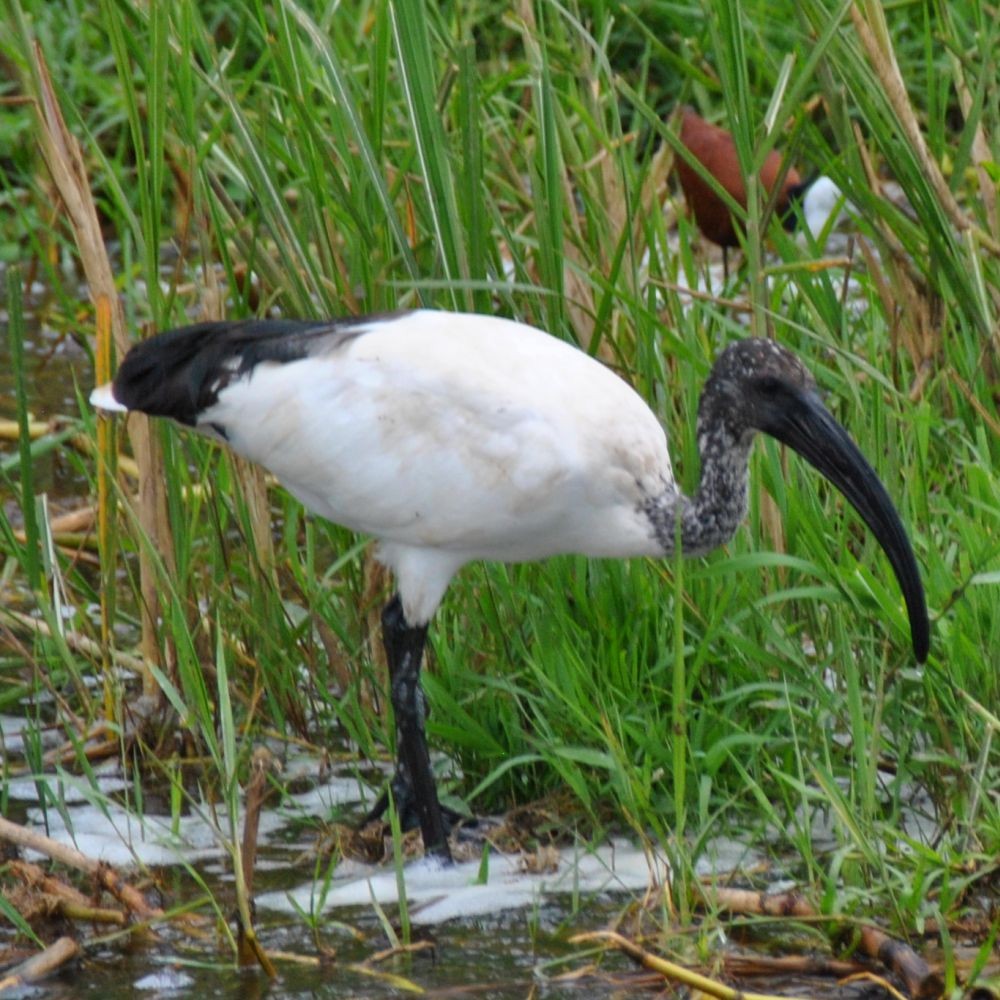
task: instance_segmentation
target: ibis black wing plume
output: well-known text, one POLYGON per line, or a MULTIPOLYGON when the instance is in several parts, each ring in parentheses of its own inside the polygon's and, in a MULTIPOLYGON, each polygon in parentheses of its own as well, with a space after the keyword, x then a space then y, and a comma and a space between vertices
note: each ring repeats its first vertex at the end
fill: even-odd
POLYGON ((331 350, 368 330, 376 319, 365 317, 315 321, 272 319, 229 322, 205 322, 163 332, 135 344, 124 358, 114 378, 112 390, 115 401, 127 409, 170 418, 193 427, 200 413, 217 401, 218 395, 231 381, 244 377, 257 365, 264 362, 284 363, 331 350))

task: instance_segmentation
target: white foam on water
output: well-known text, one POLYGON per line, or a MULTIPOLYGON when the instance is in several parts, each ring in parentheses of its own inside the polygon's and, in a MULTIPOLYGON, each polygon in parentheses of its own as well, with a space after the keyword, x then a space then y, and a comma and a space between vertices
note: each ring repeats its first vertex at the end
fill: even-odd
POLYGON ((186 990, 194 985, 194 980, 189 974, 169 967, 145 976, 135 982, 132 987, 137 990, 156 992, 172 992, 186 990))
MULTIPOLYGON (((35 806, 27 810, 28 822, 59 842, 73 847, 90 857, 118 866, 166 866, 195 861, 203 863, 224 858, 223 841, 232 837, 222 805, 194 804, 177 817, 142 814, 106 797, 128 787, 116 768, 98 776, 96 790, 85 777, 62 774, 48 774, 38 777, 48 790, 48 808, 35 806)), ((356 803, 364 796, 372 797, 373 792, 355 778, 332 776, 324 783, 297 794, 284 797, 281 802, 262 811, 257 832, 262 844, 293 822, 328 816, 335 807, 356 803)), ((24 801, 38 801, 38 788, 33 776, 9 781, 7 788, 8 796, 24 801)), ((287 849, 300 852, 314 847, 313 839, 287 849)), ((261 867, 272 867, 282 862, 260 862, 261 867)), ((238 831, 243 831, 242 808, 238 820, 238 831)))
MULTIPOLYGON (((45 788, 51 800, 66 804, 74 804, 92 801, 95 794, 95 788, 87 778, 63 772, 12 778, 7 781, 5 787, 6 793, 11 800, 30 802, 38 801, 41 787, 45 788)), ((112 761, 112 767, 95 767, 96 792, 105 795, 123 790, 126 785, 116 761, 112 761)))
MULTIPOLYGON (((523 856, 490 854, 483 882, 479 860, 445 866, 435 859, 425 858, 405 866, 403 873, 407 903, 412 922, 424 925, 491 914, 508 909, 529 907, 551 894, 593 894, 642 891, 661 885, 669 871, 664 859, 650 857, 623 840, 591 849, 568 849, 553 853, 545 872, 526 871, 523 856)), ((396 872, 391 868, 370 868, 358 875, 358 864, 337 867, 330 888, 324 894, 312 880, 292 891, 267 893, 256 898, 258 909, 287 913, 328 911, 339 907, 395 904, 399 899, 396 872)))
POLYGON ((57 746, 62 742, 63 738, 62 734, 54 728, 43 728, 38 730, 37 720, 24 716, 15 716, 0 714, 0 728, 4 750, 9 754, 22 757, 25 751, 23 736, 23 730, 37 730, 36 735, 42 748, 47 749, 57 746))
MULTIPOLYGON (((540 858, 491 852, 485 864, 477 860, 445 865, 431 857, 406 864, 402 872, 409 914, 415 924, 430 925, 456 919, 488 916, 507 910, 539 906, 545 899, 570 894, 586 898, 621 893, 641 894, 664 885, 670 869, 662 854, 650 854, 622 839, 594 847, 584 845, 543 852, 540 858)), ((235 835, 221 806, 189 805, 179 817, 137 814, 134 802, 125 808, 107 795, 128 787, 119 770, 109 767, 99 774, 97 790, 85 778, 62 774, 44 776, 50 804, 44 813, 37 805, 28 810, 28 821, 56 840, 73 846, 88 856, 119 866, 166 866, 196 863, 203 869, 230 878, 224 842, 240 836, 243 826, 242 811, 235 835)), ((328 818, 332 810, 372 800, 373 791, 346 769, 311 787, 268 804, 260 816, 258 867, 274 870, 300 864, 302 855, 315 851, 315 820, 328 818), (287 831, 301 825, 304 833, 291 844, 287 831)), ((397 904, 400 894, 394 865, 374 866, 351 860, 341 860, 328 883, 309 874, 294 890, 266 892, 255 899, 260 911, 319 914, 340 908, 397 904)), ((720 837, 703 844, 695 872, 702 877, 764 867, 770 855, 768 844, 785 842, 781 831, 772 831, 762 839, 762 850, 738 840, 720 837)), ((814 842, 835 845, 839 839, 836 818, 829 812, 814 810, 809 817, 814 842)), ((934 828, 932 809, 914 795, 913 834, 924 840, 934 828)), ((37 799, 36 783, 29 777, 10 782, 8 793, 12 798, 37 799)), ((311 773, 306 760, 294 764, 303 778, 311 773)), ((311 774, 319 773, 317 760, 311 774)))

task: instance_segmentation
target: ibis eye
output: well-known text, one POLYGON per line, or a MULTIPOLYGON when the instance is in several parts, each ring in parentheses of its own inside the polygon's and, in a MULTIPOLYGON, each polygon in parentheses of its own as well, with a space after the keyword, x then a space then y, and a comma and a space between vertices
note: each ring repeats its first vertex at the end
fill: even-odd
POLYGON ((774 376, 763 376, 759 381, 758 386, 761 393, 768 397, 772 397, 776 395, 780 392, 782 385, 781 380, 774 376))

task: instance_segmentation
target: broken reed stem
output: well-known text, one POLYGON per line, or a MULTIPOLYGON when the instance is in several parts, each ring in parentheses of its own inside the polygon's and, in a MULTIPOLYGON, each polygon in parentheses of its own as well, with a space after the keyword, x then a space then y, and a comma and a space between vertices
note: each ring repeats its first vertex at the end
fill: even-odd
MULTIPOLYGON (((943 981, 913 949, 871 924, 861 924, 858 928, 857 950, 866 957, 880 962, 904 983, 910 995, 918 1000, 931 1000, 941 995, 943 988, 943 981)), ((735 914, 754 914, 773 917, 818 920, 840 923, 843 918, 819 913, 799 892, 770 893, 728 888, 712 888, 701 886, 702 902, 705 908, 735 914)))
POLYGON ((61 937, 38 954, 20 964, 0 979, 0 995, 41 979, 76 957, 80 949, 76 941, 68 937, 61 937))
POLYGON ((239 962, 241 966, 251 965, 256 961, 272 979, 276 978, 277 972, 271 960, 260 944, 252 925, 252 897, 260 815, 270 789, 267 776, 277 766, 274 757, 265 746, 255 750, 251 763, 251 778, 246 791, 246 806, 243 836, 240 855, 243 877, 237 888, 241 897, 238 901, 240 913, 237 940, 239 962))
POLYGON ((248 894, 252 896, 258 837, 259 823, 262 808, 271 790, 267 777, 276 769, 276 762, 272 753, 265 747, 259 747, 254 753, 251 762, 251 777, 246 790, 244 829, 242 844, 242 854, 245 882, 248 894))
POLYGON ((49 837, 0 817, 0 838, 42 854, 68 867, 84 872, 124 905, 128 911, 145 921, 161 919, 166 915, 161 909, 149 905, 139 891, 123 880, 113 868, 49 837))
POLYGON ((758 955, 723 955, 722 960, 722 967, 727 974, 737 978, 748 978, 758 976, 771 977, 793 975, 841 979, 868 971, 857 961, 838 959, 820 955, 792 955, 780 956, 758 955))

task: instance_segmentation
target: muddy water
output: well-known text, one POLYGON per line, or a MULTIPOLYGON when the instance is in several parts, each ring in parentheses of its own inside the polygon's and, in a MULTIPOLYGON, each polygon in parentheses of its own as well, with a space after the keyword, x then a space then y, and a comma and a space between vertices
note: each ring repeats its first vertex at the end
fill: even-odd
MULTIPOLYGON (((546 928, 534 934, 523 915, 472 925, 454 926, 437 935, 428 950, 379 963, 365 972, 356 966, 388 942, 372 928, 370 944, 354 945, 345 934, 322 934, 334 951, 324 968, 299 966, 289 961, 279 962, 279 979, 271 986, 259 971, 242 972, 212 964, 212 958, 161 945, 124 949, 114 944, 88 957, 84 969, 46 982, 45 997, 68 998, 123 996, 285 997, 290 998, 374 998, 414 996, 411 984, 436 996, 473 996, 499 999, 528 997, 581 998, 609 996, 608 982, 602 977, 576 982, 556 983, 535 972, 538 963, 552 953, 561 954, 570 949, 546 928)), ((261 936, 267 949, 315 954, 298 925, 263 927, 261 936)), ((537 914, 544 925, 556 926, 560 912, 537 914)), ((582 968, 582 960, 569 967, 582 968)))

